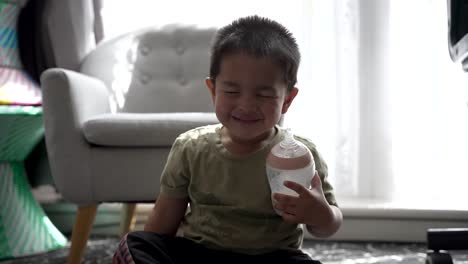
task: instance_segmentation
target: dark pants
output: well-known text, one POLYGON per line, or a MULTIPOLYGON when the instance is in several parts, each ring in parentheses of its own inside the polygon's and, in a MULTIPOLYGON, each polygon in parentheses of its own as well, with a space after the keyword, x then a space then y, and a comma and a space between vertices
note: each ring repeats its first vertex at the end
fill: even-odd
POLYGON ((249 255, 210 249, 188 239, 181 237, 175 237, 163 235, 159 235, 151 232, 140 231, 136 231, 128 234, 122 239, 117 250, 114 255, 113 263, 145 263, 160 264, 210 263, 266 263, 303 263, 320 264, 320 262, 312 260, 306 253, 283 250, 279 250, 270 253, 258 255, 249 255))

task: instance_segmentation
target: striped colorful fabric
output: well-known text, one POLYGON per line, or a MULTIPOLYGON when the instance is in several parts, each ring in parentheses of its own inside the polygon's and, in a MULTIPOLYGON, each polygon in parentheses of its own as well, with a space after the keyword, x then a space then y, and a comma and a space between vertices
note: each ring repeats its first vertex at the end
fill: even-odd
POLYGON ((67 240, 50 221, 32 195, 29 185, 26 178, 24 167, 22 162, 0 162, 0 201, 2 201, 0 205, 0 260, 16 257, 40 253, 60 248, 66 246, 67 240))
POLYGON ((23 66, 20 59, 18 46, 17 31, 16 27, 18 18, 21 8, 18 4, 13 1, 0 1, 0 104, 13 105, 41 105, 42 101, 42 95, 39 86, 31 79, 27 73, 23 71, 23 66))
POLYGON ((35 105, 37 106, 42 104, 42 93, 38 86, 26 73, 21 70, 9 68, 2 68, 0 65, 0 104, 7 105, 35 105))
POLYGON ((127 244, 127 235, 125 235, 121 240, 116 251, 113 256, 113 264, 133 264, 135 263, 132 257, 127 244))
POLYGON ((1 126, 0 133, 0 161, 23 161, 36 145, 43 137, 44 131, 42 116, 42 107, 22 106, 0 106, 0 122, 1 126))
POLYGON ((23 68, 19 57, 17 36, 16 27, 18 18, 21 8, 20 6, 2 1, 0 3, 0 66, 7 66, 13 68, 23 68))
POLYGON ((32 195, 24 167, 23 161, 42 138, 44 134, 44 130, 42 122, 42 108, 30 106, 0 106, 0 231, 0 260, 44 252, 66 246, 67 240, 51 222, 32 195))

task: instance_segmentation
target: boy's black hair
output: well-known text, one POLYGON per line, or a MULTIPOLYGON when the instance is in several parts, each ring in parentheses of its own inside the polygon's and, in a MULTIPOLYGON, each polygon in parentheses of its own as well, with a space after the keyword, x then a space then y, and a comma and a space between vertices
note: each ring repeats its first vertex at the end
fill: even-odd
POLYGON ((282 25, 277 22, 267 18, 263 18, 255 15, 242 18, 236 20, 230 24, 218 30, 215 36, 211 49, 210 78, 214 82, 220 71, 221 62, 224 56, 230 54, 237 52, 244 52, 259 57, 268 57, 274 60, 282 68, 284 75, 283 77, 289 91, 293 88, 297 81, 297 73, 300 61, 300 53, 296 41, 291 32, 282 25))

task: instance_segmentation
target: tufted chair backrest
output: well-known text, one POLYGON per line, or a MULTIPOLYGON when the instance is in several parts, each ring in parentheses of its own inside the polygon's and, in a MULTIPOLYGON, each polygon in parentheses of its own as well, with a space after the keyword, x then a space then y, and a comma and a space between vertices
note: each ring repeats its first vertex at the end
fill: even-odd
POLYGON ((173 24, 158 28, 147 28, 137 32, 129 33, 115 39, 102 43, 86 57, 81 66, 81 73, 96 77, 104 82, 108 88, 110 93, 109 103, 113 112, 147 113, 164 112, 214 112, 209 92, 204 83, 209 71, 209 48, 216 29, 212 28, 198 28, 194 26, 173 24))

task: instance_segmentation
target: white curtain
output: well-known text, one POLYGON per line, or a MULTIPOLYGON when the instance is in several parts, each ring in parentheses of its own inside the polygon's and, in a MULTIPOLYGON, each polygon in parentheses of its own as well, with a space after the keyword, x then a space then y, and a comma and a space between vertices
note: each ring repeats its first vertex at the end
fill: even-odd
POLYGON ((211 26, 222 26, 241 16, 256 14, 272 18, 288 27, 298 40, 302 55, 298 79, 299 94, 285 119, 285 125, 314 141, 329 165, 330 177, 342 202, 352 197, 386 201, 402 207, 419 208, 468 208, 463 202, 468 200, 468 95, 468 73, 463 72, 460 65, 450 61, 447 45, 447 20, 446 1, 436 0, 311 0, 286 2, 277 0, 248 1, 242 0, 220 4, 213 0, 185 1, 163 1, 141 0, 130 1, 118 0, 103 0, 103 18, 105 39, 137 28, 179 22, 211 26))
MULTIPOLYGON (((467 209, 468 163, 468 73, 463 72, 460 65, 451 61, 448 53, 447 32, 447 7, 445 1, 420 0, 405 1, 389 0, 335 0, 335 46, 336 97, 321 103, 336 106, 335 128, 330 125, 330 136, 334 134, 334 150, 328 160, 334 162, 333 174, 338 194, 342 196, 384 201, 399 207, 410 208, 467 209)), ((320 82, 313 84, 329 88, 333 86, 320 82)), ((333 117, 334 112, 330 110, 328 117, 333 117)), ((321 92, 314 95, 321 96, 321 92)))
POLYGON ((468 209, 468 188, 468 117, 468 73, 463 72, 459 63, 453 63, 448 55, 447 32, 447 10, 446 1, 430 0, 417 0, 413 1, 391 1, 389 34, 390 38, 388 82, 390 91, 389 101, 392 107, 392 120, 391 133, 393 141, 392 165, 394 169, 394 182, 401 200, 420 202, 425 201, 426 205, 442 208, 450 207, 468 209))

